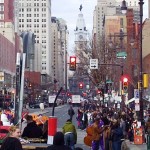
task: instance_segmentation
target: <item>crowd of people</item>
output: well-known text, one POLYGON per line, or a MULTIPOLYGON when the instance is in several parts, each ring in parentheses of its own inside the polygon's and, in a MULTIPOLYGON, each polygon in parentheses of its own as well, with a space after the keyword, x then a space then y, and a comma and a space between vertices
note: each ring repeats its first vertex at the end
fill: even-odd
MULTIPOLYGON (((89 130, 89 126, 91 130, 89 136, 90 137, 92 150, 126 150, 127 146, 124 145, 126 144, 122 144, 125 139, 128 139, 132 144, 134 141, 134 128, 140 128, 141 126, 138 122, 138 118, 136 112, 130 108, 125 107, 124 110, 120 110, 115 108, 107 108, 99 105, 98 103, 94 102, 89 102, 84 104, 84 107, 80 107, 78 110, 76 117, 78 126, 78 128, 82 130, 86 130, 88 135, 89 130)), ((143 133, 145 132, 149 134, 150 134, 150 117, 149 115, 145 115, 145 123, 143 129, 143 133)), ((146 142, 146 140, 144 137, 144 142, 146 142)), ((88 146, 90 144, 88 143, 87 143, 88 146)), ((88 142, 90 142, 89 139, 88 142)), ((85 143, 86 144, 86 140, 85 143)))
MULTIPOLYGON (((89 146, 90 146, 92 150, 128 150, 128 148, 124 141, 127 139, 131 142, 134 142, 134 128, 140 127, 137 120, 137 115, 135 111, 130 108, 125 107, 123 111, 115 108, 108 108, 101 106, 95 101, 90 101, 92 102, 87 102, 82 106, 77 109, 76 113, 74 109, 71 104, 67 112, 69 116, 62 128, 62 131, 56 132, 55 137, 54 135, 53 145, 47 147, 47 150, 53 150, 57 149, 66 150, 83 150, 80 148, 75 146, 77 142, 77 130, 75 126, 72 121, 74 116, 75 120, 76 118, 78 130, 82 130, 87 133, 84 139, 84 143, 89 146)), ((1 150, 22 150, 22 144, 28 143, 29 141, 24 139, 38 138, 43 139, 47 144, 48 132, 48 120, 41 126, 37 125, 32 116, 26 114, 25 120, 23 120, 22 124, 24 123, 26 124, 22 131, 16 126, 10 126, 9 133, 7 137, 3 141, 1 148, 1 150)), ((150 135, 150 118, 147 114, 145 120, 144 131, 150 135)))
MULTIPOLYGON (((24 139, 38 138, 42 139, 42 138, 47 140, 48 136, 48 122, 45 123, 42 128, 37 125, 36 124, 33 120, 32 116, 28 115, 26 117, 27 125, 23 130, 23 132, 22 133, 18 126, 10 126, 9 130, 9 134, 7 136, 3 141, 1 146, 1 150, 22 150, 22 144, 26 144, 30 142, 29 141, 24 139)), ((55 133, 53 143, 52 145, 47 147, 47 150, 82 150, 81 148, 77 147, 75 149, 75 145, 77 140, 77 134, 75 126, 72 124, 72 120, 70 119, 68 119, 62 128, 62 132, 56 132, 56 135, 55 133)))

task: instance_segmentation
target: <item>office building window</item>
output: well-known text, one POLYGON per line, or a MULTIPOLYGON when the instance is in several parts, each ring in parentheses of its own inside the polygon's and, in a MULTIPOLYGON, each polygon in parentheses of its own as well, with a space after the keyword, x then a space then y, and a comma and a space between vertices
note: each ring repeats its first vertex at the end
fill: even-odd
POLYGON ((123 27, 123 18, 120 18, 120 25, 122 29, 123 27))
POLYGON ((42 70, 46 70, 46 67, 42 67, 42 70))
POLYGON ((4 11, 4 6, 2 4, 0 7, 0 11, 4 11))
POLYGON ((0 19, 3 20, 4 18, 4 14, 0 14, 0 19))

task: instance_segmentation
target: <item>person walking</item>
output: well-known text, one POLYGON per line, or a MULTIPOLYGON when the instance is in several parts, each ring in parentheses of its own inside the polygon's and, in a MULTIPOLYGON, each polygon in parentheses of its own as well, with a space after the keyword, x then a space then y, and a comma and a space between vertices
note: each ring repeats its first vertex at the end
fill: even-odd
POLYGON ((77 134, 75 126, 73 125, 71 119, 68 119, 62 128, 62 132, 64 133, 64 137, 65 145, 69 146, 72 150, 74 150, 74 145, 76 144, 77 140, 77 134))
POLYGON ((21 132, 19 128, 20 127, 15 126, 11 126, 9 130, 9 136, 6 138, 5 139, 2 143, 1 148, 1 150, 23 150, 22 147, 21 143, 19 139, 21 134, 21 132))
POLYGON ((73 108, 72 107, 71 105, 70 108, 68 110, 68 114, 70 117, 70 119, 71 121, 75 113, 73 108))
POLYGON ((39 105, 41 112, 45 111, 44 110, 44 102, 41 102, 39 105))
POLYGON ((63 133, 59 131, 60 132, 56 132, 56 134, 54 136, 53 145, 49 146, 48 146, 46 150, 71 150, 71 148, 67 147, 69 146, 64 145, 64 134, 63 133))
POLYGON ((146 123, 145 127, 146 131, 148 134, 149 136, 150 134, 150 117, 149 117, 147 122, 146 123))

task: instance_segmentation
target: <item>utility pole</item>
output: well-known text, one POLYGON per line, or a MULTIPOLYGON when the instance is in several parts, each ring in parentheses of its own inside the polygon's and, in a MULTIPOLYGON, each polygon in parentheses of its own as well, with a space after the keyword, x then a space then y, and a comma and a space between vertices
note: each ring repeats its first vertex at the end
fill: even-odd
POLYGON ((20 64, 21 66, 20 61, 21 56, 20 53, 17 53, 16 62, 16 96, 14 102, 14 109, 15 113, 14 122, 15 125, 18 124, 19 120, 19 116, 18 112, 19 106, 19 99, 20 95, 19 91, 20 87, 20 64))

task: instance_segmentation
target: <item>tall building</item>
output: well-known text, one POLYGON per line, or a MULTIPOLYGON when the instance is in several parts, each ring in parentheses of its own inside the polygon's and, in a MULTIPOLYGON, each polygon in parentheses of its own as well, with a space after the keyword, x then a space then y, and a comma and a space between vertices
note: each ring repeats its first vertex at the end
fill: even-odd
POLYGON ((13 43, 15 42, 13 26, 13 10, 14 12, 13 8, 14 0, 1 0, 0 3, 0 13, 1 11, 0 16, 0 33, 2 34, 13 43))
POLYGON ((10 26, 8 24, 13 22, 13 16, 14 18, 13 13, 13 6, 14 0, 1 0, 0 3, 0 7, 1 5, 0 10, 1 11, 0 18, 0 27, 3 27, 8 26, 6 27, 10 26))
MULTIPOLYGON (((140 8, 138 2, 139 4, 139 0, 133 0, 135 1, 131 0, 133 1, 129 0, 126 0, 126 2, 128 9, 133 9, 134 18, 133 19, 134 22, 140 22, 140 17, 139 12, 140 14, 140 8)), ((120 14, 121 12, 121 8, 120 10, 121 6, 122 0, 116 0, 116 4, 117 14, 120 14)))
POLYGON ((67 62, 68 44, 68 37, 69 31, 68 33, 66 21, 61 18, 52 17, 52 23, 51 27, 52 33, 52 80, 55 81, 56 86, 54 87, 57 89, 61 87, 64 87, 65 90, 65 86, 67 83, 66 81, 68 77, 67 76, 67 62))
MULTIPOLYGON (((99 41, 104 31, 105 16, 112 16, 118 14, 116 15, 121 15, 121 6, 122 0, 98 0, 93 14, 94 22, 94 27, 93 34, 96 33, 96 40, 99 41)), ((139 0, 132 1, 130 0, 126 0, 128 8, 133 8, 134 12, 134 22, 139 22, 139 7, 138 2, 139 0)))
POLYGON ((16 53, 21 51, 22 49, 22 45, 20 41, 20 38, 17 34, 15 37, 13 22, 13 14, 14 10, 13 9, 14 4, 14 0, 0 0, 0 46, 1 44, 0 53, 0 71, 4 73, 4 81, 0 83, 0 87, 2 87, 9 82, 9 87, 12 87, 12 82, 15 75, 16 70, 15 66, 16 68, 16 53), (15 43, 16 41, 16 45, 15 43))
POLYGON ((42 79, 45 78, 45 75, 51 76, 52 68, 51 69, 52 65, 51 46, 51 1, 49 0, 42 1, 32 0, 25 1, 19 0, 19 6, 18 4, 19 9, 19 13, 18 18, 19 16, 19 32, 28 31, 30 31, 34 33, 35 37, 35 43, 43 44, 42 45, 42 50, 37 52, 41 54, 41 74, 43 74, 44 75, 42 79))

